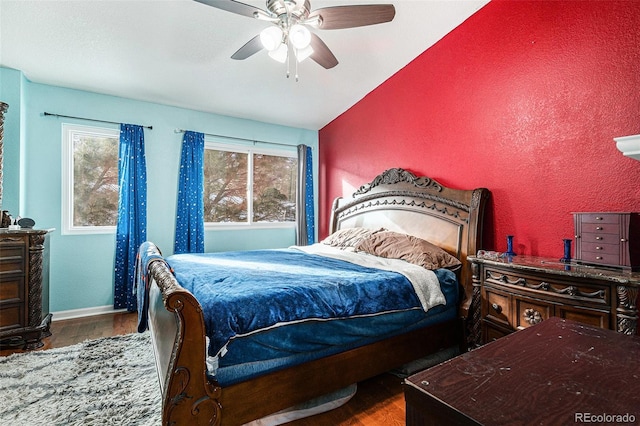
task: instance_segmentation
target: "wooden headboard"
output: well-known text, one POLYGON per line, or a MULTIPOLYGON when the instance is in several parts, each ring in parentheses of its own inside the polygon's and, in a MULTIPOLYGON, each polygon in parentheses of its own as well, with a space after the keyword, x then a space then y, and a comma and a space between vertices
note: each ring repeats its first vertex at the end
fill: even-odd
POLYGON ((467 261, 467 256, 475 254, 481 247, 484 209, 490 193, 488 189, 459 190, 445 187, 433 179, 425 176, 418 177, 411 172, 398 168, 385 170, 368 184, 362 186, 348 199, 340 197, 334 200, 330 221, 330 233, 343 228, 360 227, 375 229, 382 227, 394 231, 416 236, 437 245, 461 260, 463 265, 459 274, 460 283, 464 289, 465 297, 460 310, 462 316, 467 318, 473 292, 470 266, 467 261))

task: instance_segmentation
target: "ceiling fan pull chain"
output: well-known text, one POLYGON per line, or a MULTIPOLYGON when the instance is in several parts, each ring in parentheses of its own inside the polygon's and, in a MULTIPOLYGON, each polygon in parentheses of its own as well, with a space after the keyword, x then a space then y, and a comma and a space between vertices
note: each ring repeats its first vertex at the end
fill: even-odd
POLYGON ((290 74, 291 44, 289 38, 290 21, 291 17, 290 11, 287 4, 285 0, 281 0, 282 5, 286 12, 286 17, 285 28, 287 48, 287 78, 289 78, 290 74))
POLYGON ((290 59, 291 55, 290 54, 290 49, 288 45, 287 58, 287 68, 286 77, 289 78, 290 76, 290 59))

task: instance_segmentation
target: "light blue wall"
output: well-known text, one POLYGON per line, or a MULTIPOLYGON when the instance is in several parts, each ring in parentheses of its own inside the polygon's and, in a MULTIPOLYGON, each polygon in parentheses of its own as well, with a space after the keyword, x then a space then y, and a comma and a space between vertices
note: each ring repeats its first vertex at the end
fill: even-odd
MULTIPOLYGON (((4 185, 6 197, 3 207, 13 214, 34 218, 37 228, 56 228, 51 237, 50 288, 50 308, 52 312, 104 306, 113 304, 113 280, 115 235, 61 235, 61 124, 65 122, 119 128, 115 125, 43 116, 44 112, 153 126, 153 130, 145 129, 145 144, 148 179, 148 223, 147 238, 157 244, 165 255, 172 254, 174 237, 178 174, 182 134, 175 133, 175 129, 184 129, 251 139, 274 141, 294 145, 303 143, 314 148, 314 155, 318 152, 318 135, 316 131, 281 126, 87 92, 33 83, 25 79, 21 72, 0 68, 0 99, 10 105, 5 126, 5 174, 4 185)), ((262 230, 207 230, 205 237, 206 251, 213 251, 284 247, 296 243, 293 229, 266 229, 262 230)), ((317 158, 314 158, 314 171, 317 179, 317 158)))

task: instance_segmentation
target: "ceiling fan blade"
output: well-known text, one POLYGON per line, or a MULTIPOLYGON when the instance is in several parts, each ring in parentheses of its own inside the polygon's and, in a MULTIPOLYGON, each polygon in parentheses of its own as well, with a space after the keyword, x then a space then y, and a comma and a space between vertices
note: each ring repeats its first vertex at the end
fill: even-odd
POLYGON ((326 45, 316 34, 312 32, 311 35, 311 47, 313 48, 313 52, 310 57, 313 60, 323 67, 329 69, 335 67, 338 63, 338 61, 330 50, 326 45))
POLYGON ((340 6, 321 8, 314 11, 309 14, 307 21, 318 20, 317 28, 322 29, 343 29, 371 25, 388 22, 392 21, 395 16, 395 7, 389 3, 385 5, 360 5, 340 6))
POLYGON ((223 10, 252 18, 270 18, 270 16, 267 12, 256 7, 232 0, 194 0, 194 1, 223 10))
POLYGON ((246 44, 236 51, 231 57, 232 59, 239 60, 244 60, 263 49, 263 46, 260 40, 260 35, 257 35, 246 43, 246 44))

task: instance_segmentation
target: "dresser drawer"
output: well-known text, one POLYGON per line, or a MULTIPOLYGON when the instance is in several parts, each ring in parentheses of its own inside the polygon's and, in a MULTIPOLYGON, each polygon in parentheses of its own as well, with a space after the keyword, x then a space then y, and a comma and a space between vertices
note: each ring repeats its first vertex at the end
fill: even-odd
POLYGON ((0 245, 0 260, 4 260, 6 258, 24 257, 25 251, 25 247, 20 240, 17 244, 12 242, 9 243, 5 242, 0 245))
POLYGON ((586 223, 582 222, 582 233, 608 234, 619 235, 620 231, 620 227, 618 223, 586 223))
POLYGON ((24 295, 24 279, 22 276, 14 277, 9 276, 5 277, 3 276, 0 282, 0 305, 7 303, 23 302, 25 298, 24 295))
POLYGON ((582 308, 574 306, 569 306, 561 305, 556 307, 555 316, 602 328, 609 329, 611 325, 610 322, 610 313, 607 311, 602 311, 582 308))
POLYGON ((482 327, 483 338, 483 342, 487 343, 496 340, 505 336, 512 333, 513 329, 509 328, 505 328, 499 327, 489 321, 484 320, 482 327))
POLYGON ((514 328, 521 329, 540 323, 542 321, 554 316, 554 305, 544 301, 526 298, 515 297, 515 307, 514 328))
POLYGON ((19 328, 26 326, 26 320, 24 312, 24 304, 13 304, 11 305, 2 307, 2 313, 0 316, 0 332, 12 329, 19 328))
POLYGON ((587 305, 595 307, 608 307, 611 301, 610 286, 592 284, 585 280, 579 283, 573 282, 565 282, 552 276, 544 274, 515 273, 510 269, 494 269, 488 266, 485 270, 485 277, 484 284, 491 288, 497 288, 503 291, 515 294, 525 298, 543 300, 560 303, 567 303, 578 300, 587 305))
POLYGON ((583 253, 586 252, 608 254, 618 256, 620 255, 620 244, 606 244, 597 242, 593 242, 589 241, 590 242, 583 241, 582 246, 583 253))
POLYGON ((486 306, 483 307, 483 312, 485 312, 485 318, 486 318, 495 323, 501 324, 510 328, 510 319, 511 315, 510 310, 511 305, 509 295, 504 293, 498 292, 486 287, 484 289, 483 301, 484 299, 486 306))
POLYGON ((0 247, 0 274, 15 273, 24 273, 25 271, 26 250, 24 245, 2 244, 0 247))
POLYGON ((618 264, 620 259, 619 254, 615 253, 595 252, 586 251, 582 251, 581 261, 588 263, 600 264, 605 265, 613 265, 618 264))
POLYGON ((591 233, 583 232, 580 237, 582 241, 583 246, 590 244, 604 244, 613 245, 619 248, 621 241, 621 237, 617 234, 601 233, 591 233))
POLYGON ((581 222, 585 224, 620 224, 620 218, 619 214, 615 213, 606 213, 583 213, 579 214, 581 222))

